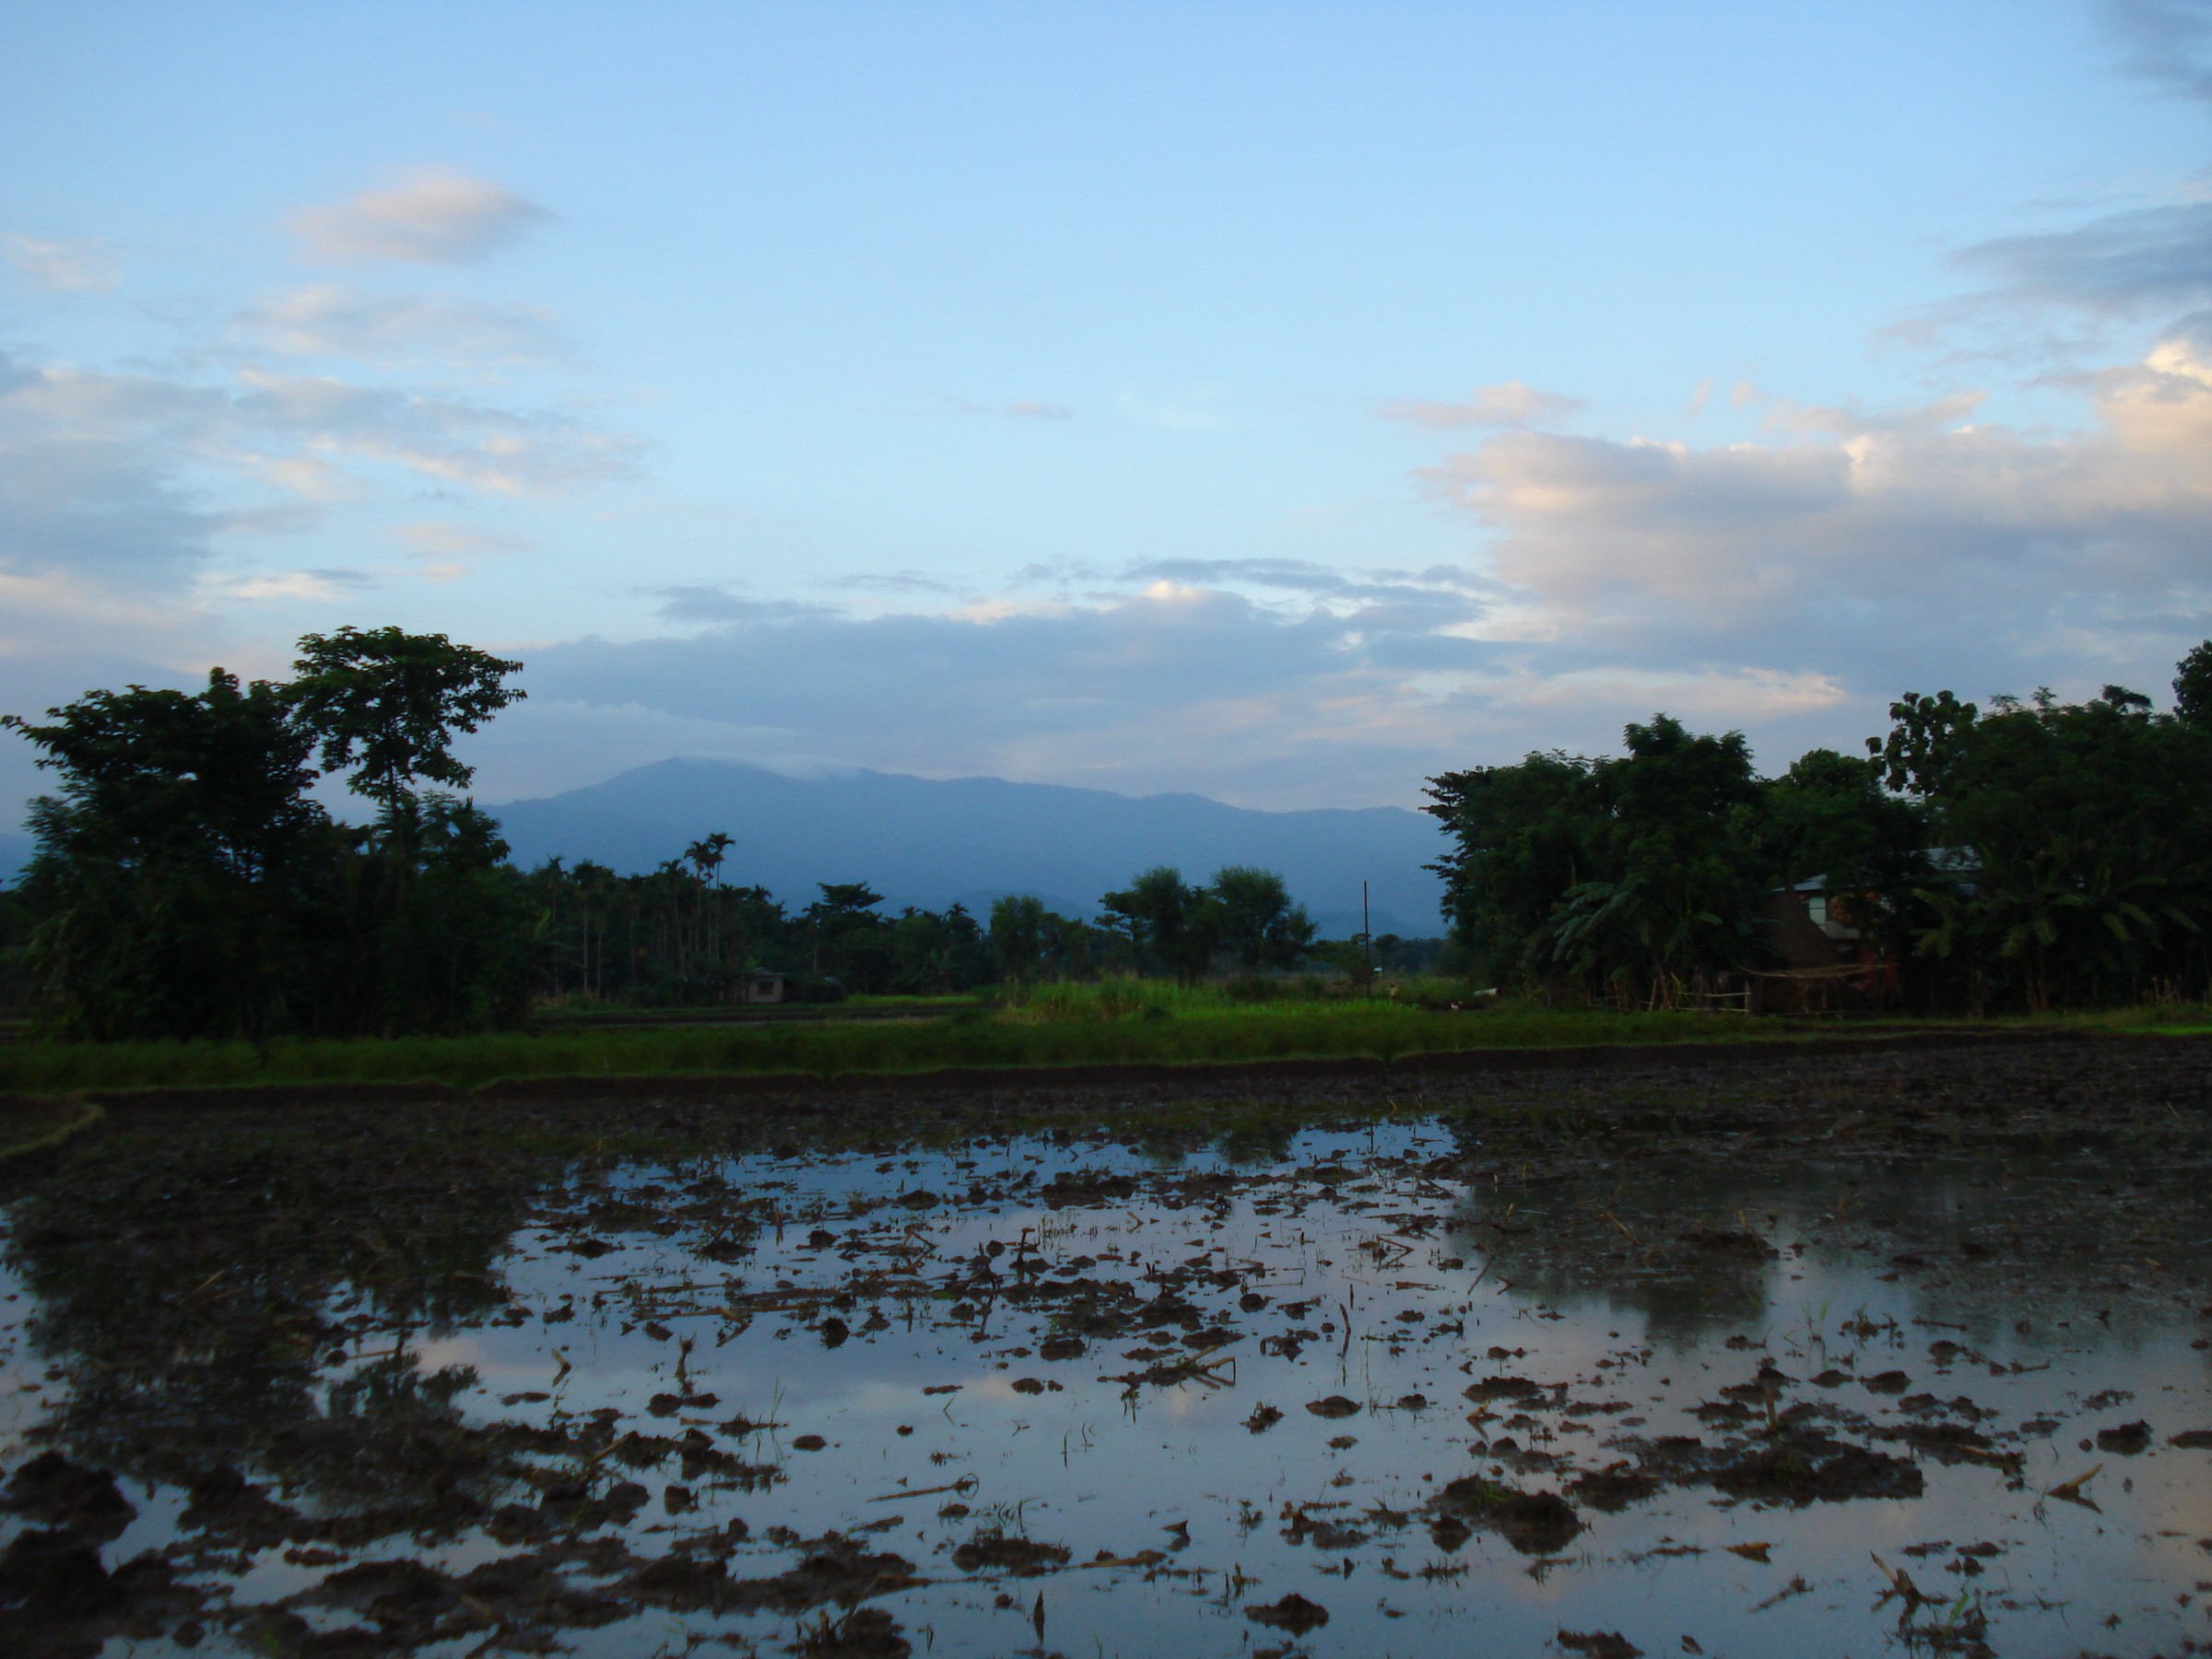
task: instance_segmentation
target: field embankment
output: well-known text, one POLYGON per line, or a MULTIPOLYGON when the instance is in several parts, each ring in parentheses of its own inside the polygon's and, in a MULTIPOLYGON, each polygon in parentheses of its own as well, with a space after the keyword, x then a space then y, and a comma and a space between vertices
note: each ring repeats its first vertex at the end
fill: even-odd
POLYGON ((467 1091, 497 1084, 612 1084, 618 1080, 857 1078, 1017 1072, 1095 1075, 1102 1069, 1336 1065, 1374 1063, 1441 1069, 1536 1064, 1543 1055, 1602 1065, 1607 1053, 1683 1049, 1705 1053, 1835 1041, 1918 1044, 2092 1031, 2183 1034, 2212 1026, 2202 1011, 2152 1010, 2042 1022, 1888 1021, 1879 1026, 1797 1022, 1684 1012, 1624 1013, 1516 1004, 1441 1012, 1387 1000, 1237 1004, 1216 994, 1159 987, 1137 994, 1075 988, 1004 1007, 901 1020, 860 1019, 778 1024, 540 1030, 465 1037, 392 1040, 72 1043, 29 1040, 0 1047, 0 1092, 26 1096, 150 1089, 342 1089, 412 1086, 467 1091))

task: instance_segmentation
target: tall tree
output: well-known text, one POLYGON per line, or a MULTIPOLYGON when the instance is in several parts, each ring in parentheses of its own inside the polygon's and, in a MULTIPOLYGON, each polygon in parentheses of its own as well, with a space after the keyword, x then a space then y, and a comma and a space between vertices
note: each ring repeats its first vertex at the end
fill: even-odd
POLYGON ((2195 646, 2180 663, 2171 687, 2175 697, 2174 715, 2186 724, 2202 727, 2212 726, 2212 639, 2195 646))
POLYGON ((1140 959, 1153 957, 1187 982, 1194 979, 1209 966, 1216 944, 1216 912, 1204 890, 1185 884, 1178 868, 1161 865, 1139 873, 1127 888, 1103 895, 1100 908, 1124 926, 1140 959))
POLYGON ((58 793, 33 802, 29 818, 38 848, 25 893, 35 916, 26 963, 34 995, 56 1027, 83 1036, 265 1035, 294 1023, 302 980, 300 916, 338 845, 325 813, 304 793, 316 775, 308 759, 312 741, 293 724, 281 688, 215 669, 198 695, 142 688, 89 693, 35 724, 12 714, 0 720, 42 750, 37 764, 58 773, 58 793))
POLYGON ((503 682, 523 666, 436 634, 411 634, 394 626, 364 631, 348 626, 331 635, 309 634, 300 643, 289 696, 300 724, 319 743, 321 766, 329 773, 353 769, 347 788, 375 803, 388 824, 403 826, 416 811, 418 782, 459 790, 470 783, 474 771, 453 754, 453 738, 477 730, 495 714, 527 695, 503 682))
POLYGON ((1218 871, 1210 886, 1219 944, 1248 971, 1264 967, 1293 968, 1312 942, 1316 929, 1303 908, 1291 900, 1281 876, 1252 866, 1231 865, 1218 871))

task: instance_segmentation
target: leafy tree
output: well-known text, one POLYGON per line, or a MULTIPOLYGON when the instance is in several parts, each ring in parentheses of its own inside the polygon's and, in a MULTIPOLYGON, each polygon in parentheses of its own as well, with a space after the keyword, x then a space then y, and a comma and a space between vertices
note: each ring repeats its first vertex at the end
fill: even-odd
POLYGON ((2156 982, 2204 984, 2206 932, 2212 924, 2212 728, 2154 712, 2147 696, 2108 686, 2099 697, 2073 706, 2041 692, 2025 703, 2006 698, 1958 734, 1941 767, 1928 775, 1924 793, 1934 839, 1952 850, 1953 875, 1924 889, 1938 918, 1922 935, 1924 953, 1965 976, 1968 1000, 1978 1006, 1992 996, 2013 996, 2034 1012, 2057 1004, 2137 995, 2156 982))
POLYGON ((1554 751, 1529 754, 1520 765, 1447 772, 1429 780, 1430 812, 1443 821, 1454 845, 1432 868, 1445 879, 1444 909, 1456 941, 1472 954, 1477 971, 1500 980, 1528 976, 1555 909, 1565 893, 1592 876, 1603 810, 1593 779, 1599 762, 1554 751))
POLYGON ((2193 649, 2177 666, 2177 673, 2172 684, 2175 700, 2174 715, 2183 722, 2198 727, 2212 726, 2212 640, 2207 640, 2193 649))
POLYGON ((475 732, 494 714, 527 695, 503 683, 523 665, 450 641, 446 636, 412 634, 394 626, 365 631, 348 626, 331 635, 308 634, 300 642, 289 695, 300 724, 320 745, 320 765, 330 773, 356 768, 347 788, 377 804, 382 818, 395 825, 413 814, 418 780, 456 790, 467 786, 474 773, 451 752, 455 735, 475 732))
POLYGON ((1210 965, 1218 935, 1218 910, 1205 890, 1185 885, 1179 869, 1162 865, 1142 872, 1127 888, 1102 896, 1100 909, 1125 929, 1139 961, 1148 957, 1157 959, 1185 982, 1194 980, 1210 965))
POLYGON ((519 1018, 528 982, 529 922, 491 821, 447 796, 417 796, 417 781, 465 782, 469 774, 450 754, 450 739, 518 696, 497 682, 517 667, 439 639, 350 630, 302 641, 302 681, 245 685, 218 668, 197 695, 142 688, 92 692, 38 724, 9 718, 61 778, 57 792, 32 804, 38 851, 24 898, 33 916, 24 960, 41 1015, 52 1029, 95 1038, 459 1030, 519 1018), (309 795, 317 751, 327 765, 360 764, 355 785, 382 807, 376 831, 344 830, 309 795))
POLYGON ((1758 834, 1762 796, 1742 734, 1700 737, 1663 713, 1625 729, 1626 758, 1596 760, 1532 753, 1521 766, 1443 774, 1430 781, 1431 812, 1444 821, 1457 846, 1435 867, 1447 878, 1447 907, 1458 939, 1489 972, 1627 1003, 1668 998, 1699 974, 1736 965, 1757 948, 1756 915, 1771 877, 1758 834))
POLYGON ((291 1025, 302 941, 297 922, 320 869, 339 845, 324 812, 304 794, 316 774, 306 760, 312 743, 292 723, 283 692, 264 681, 246 686, 218 667, 198 695, 142 688, 92 692, 36 725, 12 714, 0 721, 42 749, 38 764, 60 774, 58 793, 33 802, 29 818, 37 848, 24 896, 34 915, 24 962, 34 999, 59 1030, 95 1038, 197 1034, 261 1037, 291 1025))
POLYGON ((1032 895, 1007 895, 994 901, 990 913, 989 941, 1001 980, 1031 984, 1045 975, 1060 934, 1061 919, 1032 895))
POLYGON ((1886 739, 1868 738, 1865 746, 1882 770, 1884 781, 1891 790, 1924 797, 1941 788, 1946 773, 1962 748, 1980 713, 1976 705, 1959 700, 1947 688, 1930 698, 1910 691, 1889 707, 1892 729, 1886 739))
POLYGON ((1210 888, 1218 941, 1247 971, 1265 966, 1284 969, 1294 967, 1314 938, 1315 927, 1303 908, 1291 900, 1280 876, 1251 866, 1234 865, 1218 870, 1210 888))
POLYGON ((821 897, 804 912, 811 933, 810 967, 839 981, 849 989, 874 992, 884 989, 888 977, 889 957, 887 940, 881 937, 888 923, 874 912, 884 897, 864 882, 818 884, 821 897))

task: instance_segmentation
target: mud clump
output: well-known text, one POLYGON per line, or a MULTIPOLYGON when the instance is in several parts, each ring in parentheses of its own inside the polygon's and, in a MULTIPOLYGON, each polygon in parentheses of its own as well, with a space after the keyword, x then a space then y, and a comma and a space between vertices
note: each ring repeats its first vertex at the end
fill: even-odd
POLYGON ((147 1553, 109 1571, 103 1567, 97 1546, 62 1528, 34 1528, 18 1533, 0 1553, 0 1652, 30 1659, 89 1659, 116 1637, 129 1643, 153 1641, 181 1619, 189 1619, 200 1606, 200 1594, 178 1583, 169 1564, 147 1553))
POLYGON ((917 1583, 912 1562, 893 1553, 865 1553, 850 1540, 832 1533, 805 1547, 809 1551, 797 1566, 772 1577, 731 1582, 727 1606, 750 1610, 765 1608, 790 1614, 803 1613, 833 1602, 849 1606, 867 1598, 907 1588, 917 1583))
POLYGON ((1430 1508, 1441 1516, 1499 1533, 1520 1554, 1551 1555, 1565 1547, 1584 1527, 1573 1507, 1556 1493, 1519 1491, 1499 1486, 1479 1477, 1465 1477, 1450 1482, 1431 1500, 1430 1508))
POLYGON ((1558 1645, 1568 1652, 1587 1655, 1592 1659, 1641 1659, 1643 1652, 1618 1632, 1576 1632, 1560 1629, 1554 1637, 1558 1645))
POLYGON ((106 1609, 111 1598, 112 1583, 96 1547, 66 1530, 42 1529, 21 1532, 0 1556, 0 1605, 11 1606, 35 1619, 76 1619, 91 1618, 106 1609))
POLYGON ((2110 1453, 2125 1456, 2139 1455, 2149 1448, 2154 1436, 2147 1421, 2139 1420, 2099 1431, 2094 1438, 2098 1449, 2110 1453))
POLYGON ((210 1532, 244 1545, 269 1545, 289 1538, 301 1530, 300 1519, 293 1512, 271 1499, 265 1488, 254 1486, 235 1466, 221 1465, 203 1470, 187 1482, 188 1503, 179 1521, 184 1528, 210 1532))
POLYGON ((878 1608, 857 1608, 835 1622, 825 1618, 819 1627, 803 1632, 792 1651, 806 1659, 908 1659, 913 1650, 890 1615, 878 1608))
POLYGON ((1069 1206, 1085 1206, 1128 1199, 1135 1194, 1135 1182, 1129 1175, 1094 1171, 1060 1171, 1040 1189, 1040 1195, 1050 1207, 1056 1209, 1069 1206))
POLYGON ((1578 1500, 1593 1508, 1608 1512, 1613 1512, 1656 1495, 1662 1484, 1652 1476, 1634 1470, 1609 1469, 1585 1473, 1566 1488, 1578 1500))
POLYGON ((1245 1617, 1251 1621, 1269 1628, 1282 1630, 1296 1638, 1329 1623, 1330 1614, 1324 1606, 1293 1593, 1270 1605, 1246 1606, 1245 1617))
POLYGON ((1800 1504, 1812 1501, 1839 1501, 1865 1498, 1899 1499, 1922 1497, 1925 1488, 1920 1467, 1905 1460, 1859 1447, 1845 1447, 1830 1455, 1787 1446, 1761 1448, 1717 1469, 1712 1484, 1730 1495, 1748 1499, 1781 1499, 1800 1504))
POLYGON ((997 1533, 978 1533, 952 1551, 953 1563, 966 1572, 998 1571, 1010 1571, 1022 1576, 1033 1576, 1066 1566, 1070 1559, 1070 1551, 1063 1547, 997 1533))
POLYGON ((1317 1418, 1333 1420, 1347 1418, 1358 1414, 1361 1408, 1358 1403, 1340 1394, 1309 1403, 1306 1406, 1307 1411, 1317 1418))
POLYGON ((122 1494, 111 1472, 74 1463, 57 1451, 47 1451, 19 1466, 8 1480, 0 1507, 100 1542, 119 1536, 135 1516, 136 1510, 122 1494))

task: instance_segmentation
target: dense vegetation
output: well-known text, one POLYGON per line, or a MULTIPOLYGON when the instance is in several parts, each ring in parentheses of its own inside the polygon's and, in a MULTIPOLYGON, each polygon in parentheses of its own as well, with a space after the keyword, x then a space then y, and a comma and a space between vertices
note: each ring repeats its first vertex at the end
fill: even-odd
MULTIPOLYGON (((9 716, 59 781, 31 809, 37 853, 21 888, 0 895, 0 996, 62 1039, 245 1041, 478 1032, 519 1024, 534 1002, 666 1007, 728 1004, 759 970, 782 971, 799 999, 864 994, 943 996, 987 985, 1006 987, 1017 1024, 1051 984, 1242 979, 1247 1002, 1288 970, 1429 964, 1395 940, 1324 944, 1275 874, 1235 865, 1195 886, 1168 866, 1143 871, 1085 922, 1009 894, 980 920, 961 907, 888 914, 865 883, 830 883, 795 913, 762 888, 724 883, 728 836, 710 834, 651 873, 626 877, 589 862, 516 871, 492 819, 454 793, 471 780, 451 746, 524 694, 506 683, 521 667, 436 636, 349 629, 303 640, 290 681, 246 683, 218 668, 203 691, 94 691, 37 724, 9 716), (312 792, 335 776, 371 808, 367 825, 339 823, 312 792)), ((2200 998, 2212 994, 2212 641, 2181 665, 2171 714, 2116 686, 2085 703, 1906 695, 1864 758, 1817 749, 1773 780, 1758 777, 1742 735, 1698 735, 1665 714, 1628 728, 1624 757, 1532 754, 1518 765, 1440 774, 1429 793, 1455 845, 1442 864, 1456 966, 1520 991, 1626 1008, 1668 1006, 1775 964, 1775 892, 1814 881, 1882 972, 1877 1000, 1972 1012, 2200 998)))
POLYGON ((2180 665, 2173 713, 2156 713, 2148 698, 2115 686, 2082 704, 1998 697, 1985 712, 1947 691, 1892 703, 1892 729, 1859 757, 1816 749, 1774 780, 1758 777, 1742 735, 1696 735, 1665 715, 1627 728, 1625 757, 1598 759, 1533 753, 1518 765, 1445 773, 1430 781, 1430 799, 1456 845, 1441 865, 1455 938, 1489 974, 1535 992, 1630 1006, 1667 1006, 1733 975, 1774 966, 1769 906, 1775 888, 1813 880, 1891 970, 1907 1006, 1978 1012, 2206 996, 2212 973, 2212 641, 2180 665))
POLYGON ((762 887, 726 887, 720 878, 729 838, 717 833, 694 843, 649 875, 620 877, 597 863, 549 861, 523 880, 541 922, 539 958, 545 992, 564 999, 667 1007, 722 1003, 758 969, 782 971, 797 1000, 848 994, 940 996, 982 986, 1151 972, 1191 980, 1216 967, 1247 970, 1293 967, 1312 943, 1313 926, 1272 872, 1231 865, 1201 888, 1164 865, 1140 874, 1127 891, 1105 895, 1098 924, 1059 915, 1030 895, 1002 896, 982 922, 958 903, 939 913, 910 907, 887 916, 881 895, 862 882, 819 884, 819 899, 794 913, 762 887))
POLYGON ((141 688, 91 693, 36 724, 9 716, 61 782, 30 809, 37 853, 13 908, 20 938, 10 971, 49 1027, 65 1035, 96 1039, 196 1035, 265 1040, 283 1031, 341 1035, 479 1029, 520 1018, 529 993, 529 920, 502 864, 506 850, 488 817, 447 792, 470 781, 451 743, 524 694, 503 684, 520 666, 434 636, 350 629, 303 639, 291 682, 245 684, 218 667, 197 695, 141 688), (340 774, 374 809, 368 826, 338 824, 310 790, 324 774, 340 774))
POLYGON ((1231 866, 1201 888, 1162 866, 1106 899, 1102 924, 1063 918, 1028 896, 1002 898, 982 924, 962 908, 882 914, 882 896, 862 883, 829 883, 795 915, 763 888, 724 883, 728 836, 712 833, 651 874, 625 877, 590 862, 515 871, 493 820, 454 792, 472 779, 451 745, 524 694, 505 684, 522 666, 447 641, 388 629, 305 638, 289 681, 247 683, 218 667, 203 691, 95 691, 36 722, 7 716, 59 781, 30 810, 37 852, 23 885, 0 896, 0 1002, 29 1009, 52 1034, 93 1040, 383 1036, 478 1031, 520 1023, 534 998, 672 1006, 727 1003, 758 970, 783 971, 801 998, 860 993, 942 994, 990 984, 1157 971, 1190 980, 1213 968, 1285 968, 1300 959, 1314 929, 1272 873, 1231 866), (312 792, 322 779, 341 776, 373 812, 364 827, 338 823, 312 792))

